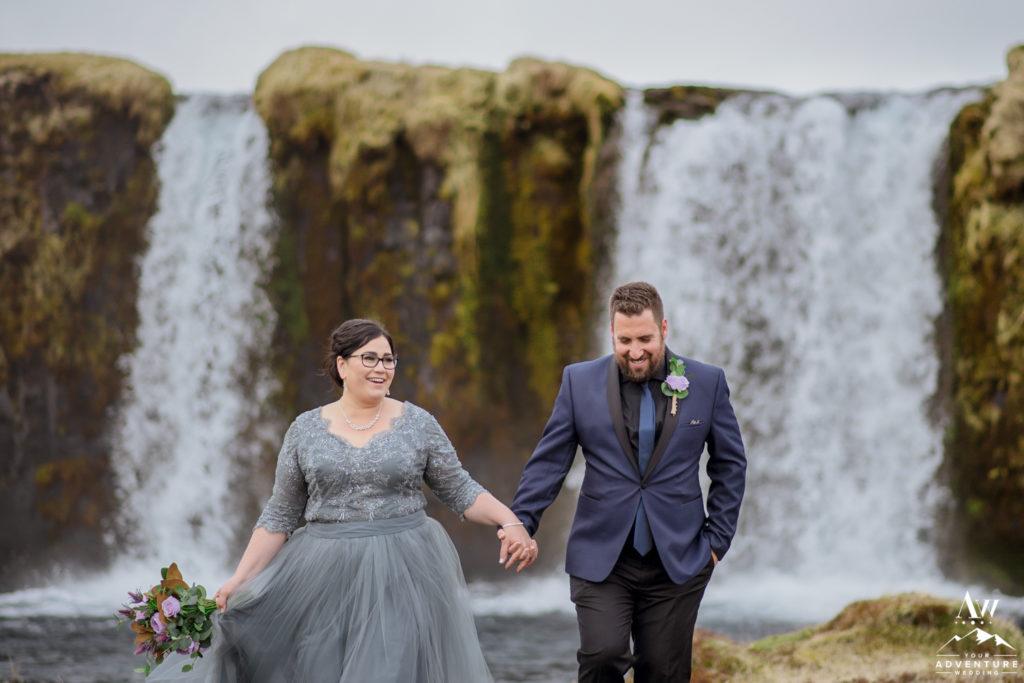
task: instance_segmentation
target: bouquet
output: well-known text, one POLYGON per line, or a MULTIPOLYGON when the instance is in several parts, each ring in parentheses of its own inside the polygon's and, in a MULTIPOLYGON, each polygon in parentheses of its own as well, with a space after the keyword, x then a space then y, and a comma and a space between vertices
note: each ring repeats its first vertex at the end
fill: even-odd
MULTIPOLYGON (((118 611, 118 627, 126 621, 137 634, 134 654, 147 656, 146 666, 134 670, 148 676, 153 667, 161 663, 166 655, 172 652, 189 655, 191 660, 197 658, 211 645, 212 614, 216 609, 216 601, 206 597, 206 589, 200 585, 187 586, 176 564, 172 563, 169 567, 161 569, 162 581, 147 592, 129 592, 132 601, 118 611)), ((192 669, 192 663, 188 663, 181 669, 186 672, 192 669)))

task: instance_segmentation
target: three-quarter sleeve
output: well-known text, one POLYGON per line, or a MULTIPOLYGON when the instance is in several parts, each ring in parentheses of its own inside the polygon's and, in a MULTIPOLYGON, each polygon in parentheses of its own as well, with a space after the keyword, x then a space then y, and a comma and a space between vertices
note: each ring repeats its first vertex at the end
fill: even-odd
POLYGON ((298 439, 299 429, 294 421, 286 433, 278 457, 272 495, 263 510, 254 528, 260 527, 272 532, 283 532, 289 535, 299 526, 308 498, 308 492, 305 478, 298 461, 298 439))
POLYGON ((466 509, 471 506, 479 494, 485 492, 485 488, 475 481, 462 466, 452 444, 436 419, 428 415, 425 423, 427 459, 424 471, 424 481, 437 497, 448 507, 462 517, 466 509))

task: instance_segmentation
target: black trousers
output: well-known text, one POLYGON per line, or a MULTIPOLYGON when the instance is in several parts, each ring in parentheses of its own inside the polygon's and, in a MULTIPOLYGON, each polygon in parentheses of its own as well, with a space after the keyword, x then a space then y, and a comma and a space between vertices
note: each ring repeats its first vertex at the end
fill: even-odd
POLYGON ((674 584, 668 576, 655 549, 642 558, 628 543, 608 578, 600 584, 570 576, 571 597, 576 607, 581 643, 577 656, 579 667, 578 683, 622 683, 624 674, 633 667, 635 683, 677 683, 690 681, 693 632, 698 608, 715 564, 711 558, 702 571, 684 584, 674 584), (630 653, 630 635, 633 639, 634 653, 630 653))

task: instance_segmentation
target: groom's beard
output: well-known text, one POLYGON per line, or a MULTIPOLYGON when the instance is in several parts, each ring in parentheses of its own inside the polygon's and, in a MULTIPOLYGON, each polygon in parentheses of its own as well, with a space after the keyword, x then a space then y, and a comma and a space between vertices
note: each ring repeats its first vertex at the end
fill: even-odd
POLYGON ((616 360, 623 375, 627 380, 637 382, 645 382, 652 378, 657 370, 662 365, 664 358, 664 347, 655 355, 645 351, 644 358, 648 362, 642 368, 634 368, 630 362, 630 357, 628 353, 616 356, 616 360))

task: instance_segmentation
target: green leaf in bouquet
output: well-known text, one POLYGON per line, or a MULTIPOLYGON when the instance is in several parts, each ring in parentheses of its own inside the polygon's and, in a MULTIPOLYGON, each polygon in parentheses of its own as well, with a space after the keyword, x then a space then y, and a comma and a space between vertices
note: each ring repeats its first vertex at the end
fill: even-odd
POLYGON ((148 675, 148 665, 147 667, 143 667, 135 668, 134 671, 136 673, 144 674, 148 675))
POLYGON ((208 640, 211 636, 212 632, 212 624, 203 629, 200 633, 198 637, 199 641, 204 641, 208 640))
POLYGON ((182 667, 182 672, 188 672, 192 670, 193 669, 193 665, 191 664, 187 664, 182 667))

